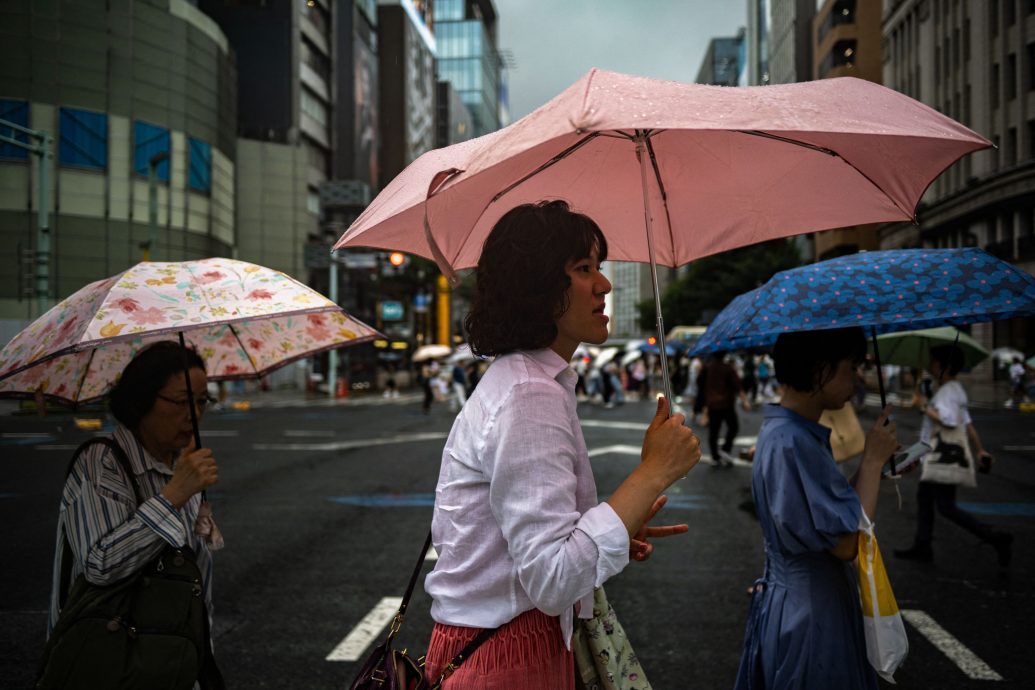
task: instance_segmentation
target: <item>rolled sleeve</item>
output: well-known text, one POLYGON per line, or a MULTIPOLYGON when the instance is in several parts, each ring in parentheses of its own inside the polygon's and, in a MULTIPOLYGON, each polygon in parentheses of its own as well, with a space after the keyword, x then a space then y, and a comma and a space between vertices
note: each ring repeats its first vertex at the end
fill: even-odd
POLYGON ((629 564, 629 554, 630 542, 627 528, 609 503, 605 502, 590 509, 583 515, 578 524, 578 529, 582 532, 595 544, 597 551, 597 569, 594 587, 602 586, 604 582, 623 570, 629 564))
POLYGON ((181 547, 187 544, 188 536, 175 508, 164 496, 156 495, 141 504, 137 512, 137 517, 170 545, 174 547, 181 547))

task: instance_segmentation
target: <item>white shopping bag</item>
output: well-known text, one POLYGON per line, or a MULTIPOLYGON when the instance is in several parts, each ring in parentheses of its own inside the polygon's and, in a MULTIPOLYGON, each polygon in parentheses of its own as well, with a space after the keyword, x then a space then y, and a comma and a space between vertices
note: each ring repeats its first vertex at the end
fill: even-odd
POLYGON ((861 603, 868 660, 882 678, 894 684, 893 674, 905 659, 908 653, 908 642, 903 621, 886 572, 871 521, 864 514, 859 528, 857 566, 861 603))

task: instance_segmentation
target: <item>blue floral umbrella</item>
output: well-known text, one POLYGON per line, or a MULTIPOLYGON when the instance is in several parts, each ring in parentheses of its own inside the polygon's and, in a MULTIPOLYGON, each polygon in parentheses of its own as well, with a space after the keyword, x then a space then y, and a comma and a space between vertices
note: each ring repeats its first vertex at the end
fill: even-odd
POLYGON ((863 326, 871 335, 945 326, 958 326, 979 322, 1035 315, 1035 277, 977 248, 956 249, 900 249, 853 254, 777 273, 764 285, 737 297, 718 315, 693 348, 691 354, 771 346, 781 332, 863 326))

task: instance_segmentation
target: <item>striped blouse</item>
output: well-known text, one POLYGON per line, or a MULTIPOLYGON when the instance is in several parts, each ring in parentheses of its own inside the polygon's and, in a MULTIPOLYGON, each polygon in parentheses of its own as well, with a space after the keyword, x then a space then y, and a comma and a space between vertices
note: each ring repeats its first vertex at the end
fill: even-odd
POLYGON ((176 547, 188 545, 194 550, 202 576, 205 599, 211 617, 212 558, 204 539, 195 534, 193 529, 200 505, 200 494, 193 495, 184 507, 177 511, 167 499, 159 495, 174 473, 167 465, 154 459, 127 428, 119 424, 112 437, 125 451, 137 480, 144 502, 137 506, 132 485, 126 483, 125 474, 109 449, 101 444, 92 445, 78 458, 65 483, 59 513, 47 637, 58 620, 63 547, 63 539, 66 534, 74 557, 70 584, 85 570, 87 581, 99 585, 110 584, 131 575, 160 553, 166 544, 176 547))

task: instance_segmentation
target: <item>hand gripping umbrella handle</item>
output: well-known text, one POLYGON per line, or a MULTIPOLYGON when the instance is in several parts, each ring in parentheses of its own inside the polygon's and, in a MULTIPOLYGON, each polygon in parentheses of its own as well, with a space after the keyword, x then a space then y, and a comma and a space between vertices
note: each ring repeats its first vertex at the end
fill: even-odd
MULTIPOLYGON (((182 349, 184 378, 186 387, 189 413, 191 420, 193 434, 196 448, 202 448, 201 443, 198 419, 194 396, 189 372, 190 366, 187 354, 187 349, 184 337, 183 332, 179 330, 178 335, 180 344, 182 349)), ((202 501, 206 500, 206 493, 202 490, 202 501)))

